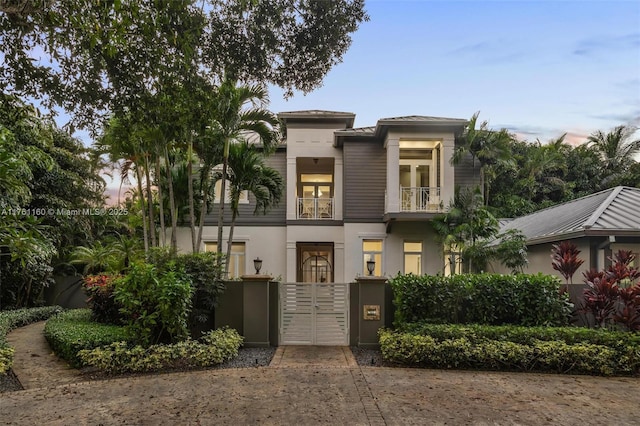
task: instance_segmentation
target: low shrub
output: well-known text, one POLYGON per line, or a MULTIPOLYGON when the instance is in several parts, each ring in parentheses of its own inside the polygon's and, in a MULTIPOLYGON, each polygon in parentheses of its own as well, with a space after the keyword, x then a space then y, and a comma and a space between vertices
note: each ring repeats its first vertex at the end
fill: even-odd
POLYGON ((578 328, 551 328, 545 333, 543 328, 510 327, 422 325, 414 327, 413 332, 380 330, 379 337, 383 358, 388 361, 401 364, 434 368, 447 368, 520 371, 538 371, 577 374, 610 375, 631 375, 640 373, 640 347, 633 338, 625 339, 620 332, 605 338, 602 333, 589 334, 578 328), (570 330, 578 330, 575 334, 570 330))
POLYGON ((220 297, 224 293, 225 285, 221 279, 224 263, 217 264, 217 252, 191 253, 176 255, 165 249, 157 248, 150 251, 149 262, 154 265, 162 272, 176 270, 183 271, 190 279, 193 287, 192 306, 188 320, 190 329, 196 328, 200 324, 209 322, 220 297))
POLYGON ((188 337, 188 318, 192 302, 191 298, 193 291, 190 280, 182 270, 170 270, 160 272, 154 265, 140 262, 132 264, 127 275, 115 280, 115 300, 122 306, 121 311, 127 321, 127 328, 142 346, 148 346, 154 343, 169 343, 181 340, 188 337))
POLYGON ((235 330, 226 328, 211 331, 203 336, 199 341, 189 339, 170 345, 153 345, 146 348, 139 346, 131 346, 124 342, 116 342, 104 347, 79 351, 78 356, 83 365, 95 367, 109 374, 136 373, 178 368, 206 367, 215 365, 236 357, 243 338, 235 330))
POLYGON ((394 293, 395 315, 395 324, 399 326, 404 323, 420 322, 425 321, 433 323, 473 323, 499 325, 506 324, 533 326, 558 326, 567 325, 572 309, 567 294, 560 294, 560 283, 556 277, 540 274, 534 275, 522 274, 512 275, 490 274, 463 274, 451 276, 417 276, 409 274, 397 276, 390 281, 394 293))
POLYGON ((13 329, 46 319, 53 315, 62 311, 62 308, 58 306, 45 306, 47 307, 25 308, 16 310, 0 311, 0 374, 3 374, 11 368, 13 361, 13 356, 14 350, 8 344, 6 340, 7 334, 13 329))
POLYGON ((44 333, 46 338, 54 352, 73 366, 78 368, 82 365, 77 355, 80 350, 91 349, 120 341, 125 341, 129 342, 133 340, 123 326, 104 324, 93 321, 91 310, 87 309, 77 309, 63 312, 52 317, 46 322, 44 333))

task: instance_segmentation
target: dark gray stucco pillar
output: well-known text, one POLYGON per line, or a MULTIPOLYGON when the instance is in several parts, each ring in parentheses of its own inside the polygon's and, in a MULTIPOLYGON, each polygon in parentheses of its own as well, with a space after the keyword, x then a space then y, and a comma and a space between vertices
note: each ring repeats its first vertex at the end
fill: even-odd
POLYGON ((272 277, 268 275, 245 275, 241 277, 243 282, 243 327, 244 345, 247 347, 270 347, 270 321, 269 287, 272 277))
MULTIPOLYGON (((358 290, 356 296, 358 298, 357 305, 353 302, 351 307, 356 307, 357 323, 353 325, 358 327, 358 338, 357 345, 361 347, 379 348, 377 333, 379 329, 385 326, 385 318, 386 312, 385 299, 385 290, 386 278, 380 277, 365 276, 356 278, 358 290)), ((354 319, 355 315, 351 317, 354 319)))

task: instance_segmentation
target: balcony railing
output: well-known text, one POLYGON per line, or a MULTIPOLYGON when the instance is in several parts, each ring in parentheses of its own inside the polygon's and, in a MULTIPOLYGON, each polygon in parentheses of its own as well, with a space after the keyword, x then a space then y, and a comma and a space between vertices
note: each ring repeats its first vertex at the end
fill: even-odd
POLYGON ((440 187, 400 187, 400 212, 438 212, 443 211, 440 195, 440 187))
POLYGON ((297 219, 320 220, 334 219, 334 198, 297 198, 297 211, 296 209, 297 219))

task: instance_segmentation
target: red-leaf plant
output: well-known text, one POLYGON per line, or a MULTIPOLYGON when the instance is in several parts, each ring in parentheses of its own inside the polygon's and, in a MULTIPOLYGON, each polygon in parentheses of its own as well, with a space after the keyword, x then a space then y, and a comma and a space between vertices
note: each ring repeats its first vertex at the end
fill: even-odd
POLYGON ((599 272, 594 270, 584 273, 584 280, 588 287, 584 292, 583 312, 592 314, 598 327, 606 327, 613 323, 622 325, 632 331, 640 331, 640 282, 633 284, 640 276, 640 271, 636 268, 630 266, 631 262, 635 259, 635 255, 630 251, 619 250, 610 260, 611 264, 607 270, 599 272))
POLYGON ((551 256, 553 269, 559 271, 565 279, 565 285, 562 290, 562 292, 567 291, 568 285, 572 280, 573 275, 584 262, 584 260, 580 259, 578 256, 581 251, 577 249, 577 246, 573 243, 569 241, 563 241, 558 244, 552 245, 552 252, 551 256))

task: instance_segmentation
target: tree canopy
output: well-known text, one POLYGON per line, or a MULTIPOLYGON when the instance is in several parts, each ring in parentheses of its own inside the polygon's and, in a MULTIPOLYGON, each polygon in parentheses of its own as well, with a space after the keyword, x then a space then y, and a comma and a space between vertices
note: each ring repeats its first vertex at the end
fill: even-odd
POLYGON ((170 83, 192 81, 197 75, 215 84, 226 74, 245 82, 273 83, 285 89, 287 96, 298 90, 306 93, 318 87, 331 67, 340 62, 351 43, 351 35, 368 16, 364 10, 364 0, 307 1, 303 0, 166 0, 151 2, 128 0, 106 1, 80 0, 55 0, 44 2, 22 0, 0 3, 0 87, 3 92, 42 98, 47 106, 59 105, 74 113, 74 123, 92 127, 109 114, 135 111, 145 98, 163 92, 170 83))

